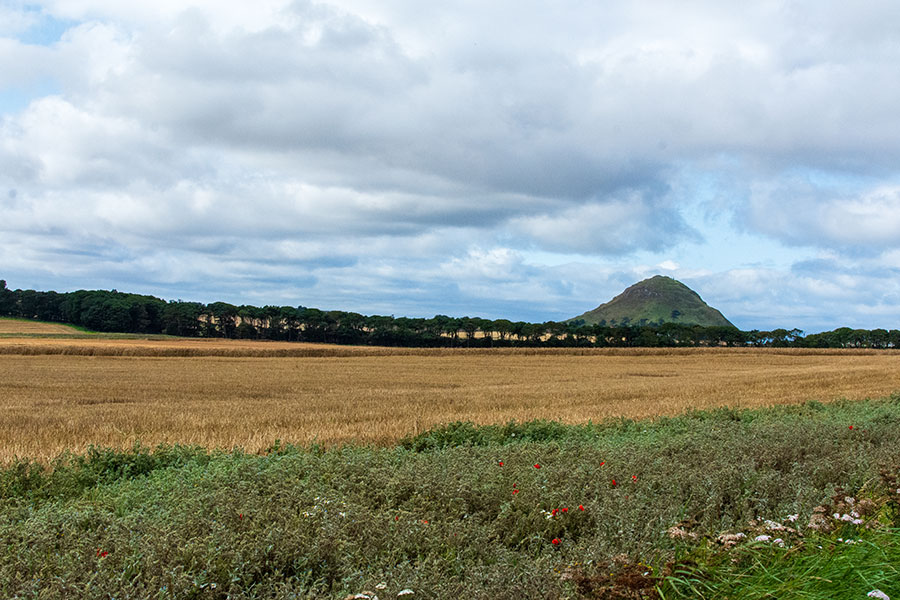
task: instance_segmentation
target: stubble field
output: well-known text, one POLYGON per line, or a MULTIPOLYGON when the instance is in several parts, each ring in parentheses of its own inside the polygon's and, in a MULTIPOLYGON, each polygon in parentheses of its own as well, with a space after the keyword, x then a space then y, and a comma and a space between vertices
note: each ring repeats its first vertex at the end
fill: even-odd
POLYGON ((275 440, 296 444, 389 443, 439 424, 462 420, 482 424, 545 419, 569 423, 675 415, 687 410, 729 406, 735 408, 884 396, 900 388, 900 355, 893 352, 812 352, 747 349, 623 350, 416 350, 342 347, 219 340, 34 338, 8 336, 0 339, 0 462, 8 463, 17 456, 48 460, 66 450, 81 452, 89 445, 129 447, 138 441, 144 444, 190 444, 223 448, 240 447, 253 452, 272 446, 275 440))
POLYGON ((13 334, 11 335, 30 334, 50 335, 61 334, 76 334, 80 332, 77 329, 63 324, 39 322, 21 319, 5 318, 0 318, 0 335, 13 334))

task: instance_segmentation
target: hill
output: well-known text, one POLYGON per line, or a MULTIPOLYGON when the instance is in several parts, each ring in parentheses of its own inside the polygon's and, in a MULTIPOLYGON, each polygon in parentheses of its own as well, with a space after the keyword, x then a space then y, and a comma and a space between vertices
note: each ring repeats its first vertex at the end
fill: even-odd
POLYGON ((630 324, 670 322, 705 326, 722 326, 735 327, 719 311, 706 304, 698 294, 679 281, 669 277, 657 275, 631 286, 610 301, 569 321, 583 321, 587 324, 596 324, 604 321, 609 324, 630 324))

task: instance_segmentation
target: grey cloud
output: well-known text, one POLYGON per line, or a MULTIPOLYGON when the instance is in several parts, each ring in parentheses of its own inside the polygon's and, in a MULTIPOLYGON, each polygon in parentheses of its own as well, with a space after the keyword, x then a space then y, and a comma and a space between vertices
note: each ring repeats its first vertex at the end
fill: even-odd
MULTIPOLYGON (((390 39, 381 31, 365 36, 362 47, 321 48, 323 37, 311 47, 292 31, 278 30, 234 38, 196 30, 196 14, 184 33, 177 28, 165 39, 143 36, 139 66, 106 83, 118 92, 110 107, 126 117, 163 125, 187 146, 213 143, 235 148, 271 149, 286 152, 333 152, 343 157, 341 171, 354 171, 361 160, 378 155, 381 168, 396 166, 490 189, 577 199, 653 174, 651 170, 619 164, 608 149, 587 152, 580 141, 571 139, 565 132, 576 126, 578 106, 562 94, 584 89, 571 65, 559 58, 538 69, 523 62, 509 66, 495 82, 484 69, 465 76, 441 72, 442 64, 417 64, 400 54, 390 39), (273 43, 258 43, 268 35, 273 43), (558 74, 568 72, 564 82, 558 74)), ((358 31, 366 27, 351 19, 358 31)))
POLYGON ((575 252, 587 254, 626 254, 637 249, 662 250, 686 239, 698 240, 701 235, 684 221, 677 208, 664 198, 633 191, 625 194, 567 209, 553 214, 531 215, 514 219, 511 223, 511 229, 533 241, 536 246, 562 252, 575 252))
MULTIPOLYGON (((179 17, 174 28, 156 27, 139 36, 136 60, 109 85, 118 91, 109 108, 131 118, 147 119, 170 130, 185 147, 218 143, 228 148, 290 152, 331 152, 341 158, 341 172, 355 171, 376 156, 382 168, 400 167, 414 173, 430 174, 485 189, 584 201, 599 193, 619 189, 643 178, 664 177, 665 161, 711 151, 758 152, 763 145, 785 152, 805 152, 809 134, 844 139, 849 111, 837 123, 839 131, 802 117, 825 112, 828 106, 804 107, 795 102, 761 102, 756 91, 778 81, 778 64, 756 64, 714 37, 697 40, 699 59, 680 59, 668 50, 691 48, 672 34, 658 50, 617 50, 616 40, 572 40, 568 48, 558 42, 550 52, 514 39, 509 47, 477 33, 448 43, 455 55, 412 58, 404 54, 390 30, 373 26, 356 17, 317 6, 300 4, 301 18, 254 33, 211 29, 209 16, 193 11, 179 17), (586 63, 577 57, 585 41, 598 46, 586 63), (459 47, 466 40, 482 42, 464 54, 459 47)), ((773 93, 801 98, 847 100, 848 94, 827 94, 825 88, 790 82, 771 86, 773 93)), ((839 79, 825 75, 824 85, 843 84, 839 79)))
POLYGON ((809 333, 832 329, 842 326, 872 328, 896 328, 898 315, 896 300, 900 295, 900 286, 896 268, 892 268, 879 259, 861 259, 848 264, 845 260, 840 267, 827 258, 811 262, 801 262, 785 270, 766 268, 735 269, 719 273, 709 274, 697 279, 709 294, 702 296, 741 328, 771 329, 778 327, 798 327, 809 333))
POLYGON ((900 186, 889 184, 858 184, 851 181, 820 185, 808 180, 793 178, 772 184, 759 184, 746 205, 739 213, 739 217, 748 227, 789 244, 838 249, 854 253, 880 254, 884 249, 900 247, 900 186))
MULTIPOLYGON (((182 3, 151 5, 87 0, 77 4, 48 2, 48 13, 81 20, 49 48, 2 41, 0 81, 27 81, 31 70, 59 81, 59 92, 3 119, 0 128, 0 190, 18 189, 16 202, 3 201, 4 262, 21 273, 54 271, 170 282, 198 281, 191 288, 305 296, 309 304, 364 310, 366 304, 419 314, 440 311, 441 298, 467 313, 488 302, 540 321, 542 313, 564 318, 592 307, 575 304, 632 283, 640 274, 624 265, 632 255, 703 243, 702 227, 688 220, 693 206, 735 211, 736 227, 792 245, 833 249, 840 259, 874 259, 898 244, 900 197, 895 184, 900 153, 900 83, 896 76, 900 55, 891 27, 898 8, 883 1, 863 8, 761 3, 726 7, 711 1, 676 7, 670 4, 524 6, 510 2, 446 2, 427 12, 395 0, 375 4, 358 1, 199 5, 185 10, 182 3), (532 250, 580 254, 617 263, 589 276, 583 269, 533 266, 526 255, 532 250), (810 184, 796 173, 820 172, 851 183, 810 184), (65 262, 66 251, 94 253, 95 261, 65 262), (706 188, 709 174, 717 174, 715 200, 706 188), (296 291, 278 291, 293 279, 296 291)), ((771 290, 783 285, 805 320, 819 318, 830 296, 843 298, 823 266, 797 264, 792 272, 760 270, 711 275, 707 284, 750 323, 782 300, 771 290)))

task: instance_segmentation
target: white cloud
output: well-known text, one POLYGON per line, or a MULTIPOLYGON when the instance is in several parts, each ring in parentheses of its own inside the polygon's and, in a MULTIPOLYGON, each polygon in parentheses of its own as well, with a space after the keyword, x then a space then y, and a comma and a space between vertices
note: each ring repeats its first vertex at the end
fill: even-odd
POLYGON ((511 221, 511 228, 534 242, 538 247, 565 252, 577 252, 585 254, 625 254, 640 248, 659 250, 670 246, 686 237, 696 235, 682 220, 676 208, 664 201, 646 197, 638 192, 632 192, 625 197, 573 207, 549 214, 522 216, 511 221))
POLYGON ((83 285, 125 277, 146 289, 191 284, 208 292, 302 294, 322 304, 438 313, 444 301, 465 312, 513 310, 533 318, 580 313, 640 277, 660 271, 694 279, 751 320, 762 320, 788 298, 802 319, 840 318, 839 305, 859 314, 878 315, 895 290, 889 285, 869 305, 847 289, 874 284, 876 278, 755 264, 749 236, 764 235, 785 245, 789 263, 805 259, 788 245, 830 249, 837 264, 860 266, 896 278, 896 240, 900 238, 900 125, 895 2, 868 3, 866 7, 766 2, 731 7, 718 2, 530 5, 505 0, 489 4, 460 0, 423 10, 413 2, 266 0, 252 4, 206 0, 130 3, 111 0, 49 0, 36 7, 13 2, 0 7, 0 88, 33 95, 0 118, 0 255, 15 274, 45 273, 44 281, 58 281, 61 273, 77 273, 83 285), (732 211, 744 239, 731 267, 719 265, 734 253, 718 221, 696 218, 704 211, 732 211), (69 28, 56 40, 29 42, 25 34, 43 23, 69 28), (539 252, 576 257, 568 266, 548 267, 526 258, 539 252), (714 270, 703 262, 703 254, 717 258, 714 270))
POLYGON ((757 185, 746 212, 746 222, 749 227, 791 244, 831 248, 870 249, 881 250, 900 246, 900 186, 885 183, 863 188, 858 191, 839 191, 804 181, 794 181, 757 185))
POLYGON ((520 254, 508 248, 496 248, 485 250, 477 248, 470 248, 466 256, 452 258, 441 266, 441 271, 456 280, 463 280, 475 278, 493 281, 510 281, 518 279, 521 275, 520 271, 523 267, 523 260, 520 254))

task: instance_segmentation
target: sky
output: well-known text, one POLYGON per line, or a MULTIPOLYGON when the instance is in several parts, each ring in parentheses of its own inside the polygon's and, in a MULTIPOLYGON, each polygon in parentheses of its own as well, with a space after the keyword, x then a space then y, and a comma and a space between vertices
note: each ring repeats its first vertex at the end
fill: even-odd
POLYGON ((742 329, 798 328, 810 333, 842 327, 900 329, 900 12, 895 0, 829 4, 810 0, 742 2, 449 0, 426 7, 411 0, 160 0, 152 3, 115 0, 0 1, 0 275, 12 289, 116 289, 174 299, 299 306, 401 316, 463 315, 537 322, 566 319, 598 306, 637 281, 660 273, 681 280, 742 329))

